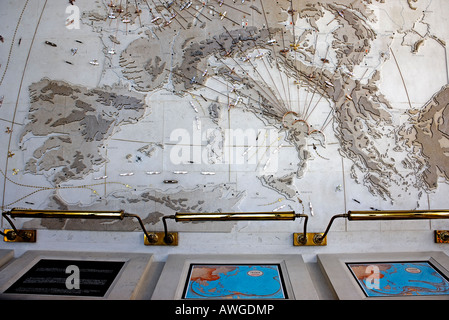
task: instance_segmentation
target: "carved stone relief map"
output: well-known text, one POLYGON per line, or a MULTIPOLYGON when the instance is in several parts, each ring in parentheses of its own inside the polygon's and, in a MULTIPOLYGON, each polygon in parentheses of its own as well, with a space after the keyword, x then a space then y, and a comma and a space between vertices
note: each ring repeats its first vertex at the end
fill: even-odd
MULTIPOLYGON (((103 0, 89 1, 21 0, 1 2, 0 81, 0 116, 2 148, 0 185, 3 211, 13 208, 107 210, 121 210, 139 214, 150 229, 160 222, 161 216, 178 212, 296 211, 326 222, 333 214, 353 210, 446 208, 449 173, 449 82, 447 50, 449 4, 444 0, 322 0, 318 1, 218 0, 103 0)), ((25 226, 60 229, 133 230, 139 228, 135 222, 48 221, 30 220, 25 226)), ((233 224, 224 224, 213 228, 229 231, 233 224)), ((200 225, 180 227, 201 230, 200 225)))

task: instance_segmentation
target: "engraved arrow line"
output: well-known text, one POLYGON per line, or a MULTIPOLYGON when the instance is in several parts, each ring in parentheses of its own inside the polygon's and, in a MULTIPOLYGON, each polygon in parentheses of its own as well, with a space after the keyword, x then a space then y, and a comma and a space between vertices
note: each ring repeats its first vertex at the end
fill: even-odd
MULTIPOLYGON (((226 94, 219 91, 211 87, 201 83, 195 83, 201 86, 219 94, 227 98, 229 98, 229 94, 228 93, 226 94)), ((165 70, 174 74, 179 77, 183 78, 187 80, 191 80, 189 78, 182 74, 178 73, 178 72, 167 69, 165 69, 165 70)), ((248 99, 256 103, 259 103, 259 101, 255 99, 248 95, 239 92, 239 95, 248 99)), ((280 119, 281 118, 279 115, 271 113, 265 110, 262 110, 261 112, 272 117, 280 119)), ((224 85, 228 85, 228 82, 224 83, 220 80, 214 77, 210 78, 213 79, 224 85)), ((242 105, 249 106, 243 102, 242 101, 242 105)))
POLYGON ((408 92, 403 75, 400 68, 397 60, 395 55, 393 51, 390 46, 390 52, 391 52, 394 59, 395 63, 397 67, 402 81, 405 91, 408 101, 410 108, 412 108, 411 101, 408 92))
MULTIPOLYGON (((271 88, 265 80, 261 75, 257 69, 254 65, 249 59, 248 61, 251 65, 255 71, 259 76, 265 84, 270 90, 271 92, 271 88)), ((274 81, 270 72, 268 72, 268 73, 273 84, 280 98, 282 98, 282 96, 274 81)), ((235 43, 235 40, 233 36, 231 34, 226 28, 227 27, 223 27, 228 34, 233 40, 235 43)), ((288 108, 283 104, 283 100, 280 101, 280 103, 285 110, 284 112, 288 111, 288 108)), ((238 49, 242 55, 246 55, 245 54, 241 48, 237 46, 238 49)), ((244 70, 243 67, 242 67, 239 65, 242 70, 244 70)), ((237 64, 238 64, 238 62, 234 60, 237 64)))
MULTIPOLYGON (((266 92, 262 86, 256 81, 250 77, 254 84, 258 86, 261 91, 263 92, 265 97, 268 98, 273 105, 273 106, 278 106, 281 111, 283 107, 281 103, 277 98, 275 94, 272 92, 273 96, 272 96, 266 92)), ((247 72, 235 59, 233 56, 229 56, 239 68, 246 74, 247 72)), ((229 70, 232 74, 233 71, 221 58, 217 57, 217 59, 223 63, 229 70)), ((215 40, 221 47, 222 49, 226 51, 222 44, 215 40)), ((268 88, 270 88, 263 78, 262 79, 262 80, 268 88)))
MULTIPOLYGON (((270 31, 270 27, 269 26, 268 21, 265 10, 263 5, 263 1, 261 0, 260 1, 260 3, 262 8, 263 14, 266 23, 268 34, 269 32, 270 39, 272 39, 272 35, 270 31)), ((284 91, 284 95, 285 93, 285 87, 284 82, 282 79, 282 77, 279 67, 277 67, 281 81, 284 91)), ((274 56, 274 60, 277 66, 278 66, 278 59, 277 60, 276 50, 272 50, 274 56)), ((290 105, 290 110, 292 110, 291 106, 290 105)), ((271 74, 270 72, 270 76, 271 78, 271 74)))
MULTIPOLYGON (((22 87, 28 63, 30 58, 31 52, 36 36, 41 20, 47 4, 47 0, 44 3, 43 7, 36 26, 27 56, 24 66, 19 87, 15 106, 12 120, 11 125, 11 130, 13 130, 14 122, 15 124, 15 119, 22 87)), ((5 177, 3 185, 2 206, 3 211, 6 193, 6 183, 7 181, 6 177, 6 173, 8 170, 9 156, 7 156, 5 166, 5 177)), ((8 146, 7 150, 9 151, 11 147, 12 135, 9 136, 8 146)))

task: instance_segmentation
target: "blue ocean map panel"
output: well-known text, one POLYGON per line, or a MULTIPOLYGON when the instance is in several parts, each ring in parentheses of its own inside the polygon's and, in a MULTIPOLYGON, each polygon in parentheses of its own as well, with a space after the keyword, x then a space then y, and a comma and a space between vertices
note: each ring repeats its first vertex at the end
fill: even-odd
POLYGON ((250 264, 220 264, 216 265, 196 264, 191 264, 190 271, 186 283, 183 299, 287 299, 281 269, 279 265, 269 264, 258 265, 250 264))
POLYGON ((377 262, 375 263, 346 263, 349 268, 367 297, 409 296, 449 295, 449 280, 429 262, 377 262))

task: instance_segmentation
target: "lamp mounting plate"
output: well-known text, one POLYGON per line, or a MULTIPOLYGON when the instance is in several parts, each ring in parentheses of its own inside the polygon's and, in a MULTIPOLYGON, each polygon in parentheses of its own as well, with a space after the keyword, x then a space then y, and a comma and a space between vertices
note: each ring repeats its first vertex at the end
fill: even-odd
POLYGON ((326 246, 327 244, 327 237, 325 238, 320 242, 316 241, 316 238, 323 235, 325 233, 307 233, 307 235, 306 242, 301 241, 302 236, 303 238, 304 233, 294 233, 293 236, 293 245, 296 246, 326 246))
POLYGON ((5 229, 4 232, 7 236, 4 236, 4 241, 7 242, 20 242, 35 243, 36 241, 37 231, 35 230, 16 230, 19 232, 17 233, 12 229, 5 229))
POLYGON ((149 232, 150 236, 154 236, 154 237, 153 241, 149 241, 149 240, 145 234, 144 237, 144 244, 147 246, 178 246, 178 232, 169 232, 168 235, 171 239, 173 241, 169 242, 166 242, 164 238, 165 238, 165 232, 149 232))

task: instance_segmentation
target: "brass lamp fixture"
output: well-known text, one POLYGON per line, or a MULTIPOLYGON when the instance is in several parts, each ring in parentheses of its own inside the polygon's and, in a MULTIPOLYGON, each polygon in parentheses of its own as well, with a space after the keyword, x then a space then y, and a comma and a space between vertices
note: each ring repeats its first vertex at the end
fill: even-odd
POLYGON ((50 218, 101 219, 115 219, 122 220, 129 217, 137 219, 141 228, 144 233, 144 241, 145 245, 177 245, 177 233, 171 233, 160 239, 160 232, 154 232, 148 233, 144 226, 143 222, 139 216, 135 214, 126 213, 122 210, 118 211, 71 211, 49 210, 14 209, 3 212, 2 215, 8 221, 12 228, 13 229, 7 229, 3 232, 0 232, 0 234, 4 236, 4 241, 9 242, 36 242, 36 230, 18 230, 10 218, 50 218))
MULTIPOLYGON (((418 211, 396 210, 387 210, 385 211, 350 211, 346 214, 337 214, 332 217, 324 233, 315 235, 313 237, 313 243, 316 245, 321 245, 326 241, 326 237, 335 219, 340 218, 346 218, 350 221, 360 221, 383 220, 404 220, 449 219, 449 210, 422 210, 418 211)), ((437 230, 435 233, 435 242, 440 243, 449 243, 449 231, 443 230, 437 230)))
POLYGON ((296 214, 294 211, 289 211, 287 212, 255 212, 233 213, 185 213, 177 212, 173 217, 177 222, 198 221, 220 221, 255 220, 259 221, 282 220, 294 220, 298 217, 303 217, 307 218, 307 215, 296 214))
POLYGON ((178 222, 221 221, 284 221, 288 220, 292 221, 298 218, 305 218, 303 236, 294 238, 294 243, 298 242, 304 245, 308 245, 309 237, 310 234, 307 234, 307 228, 308 216, 304 214, 297 214, 293 211, 287 211, 285 212, 254 212, 232 213, 188 213, 178 212, 174 215, 166 216, 163 217, 164 226, 166 237, 168 233, 167 228, 166 219, 173 219, 178 222))
MULTIPOLYGON (((140 226, 144 233, 144 245, 178 246, 178 232, 168 232, 166 219, 173 219, 177 222, 218 221, 239 221, 243 220, 250 221, 293 221, 297 218, 305 218, 303 233, 294 233, 293 238, 293 246, 323 246, 327 245, 327 235, 335 219, 340 218, 345 218, 350 221, 393 220, 445 219, 449 219, 449 210, 428 210, 414 211, 398 210, 376 211, 349 211, 345 214, 337 214, 332 217, 324 233, 307 233, 308 216, 305 214, 298 214, 293 211, 281 212, 254 212, 232 213, 188 213, 178 212, 174 215, 164 216, 162 220, 164 228, 164 232, 147 232, 144 226, 142 219, 136 214, 125 213, 123 210, 119 211, 73 211, 45 210, 14 209, 2 213, 3 217, 8 221, 13 229, 5 229, 0 235, 4 236, 4 241, 9 242, 36 242, 36 230, 18 230, 13 223, 11 219, 20 218, 56 218, 99 219, 115 219, 122 220, 125 218, 136 218, 140 226)), ((449 230, 435 230, 435 243, 449 243, 449 230)))

